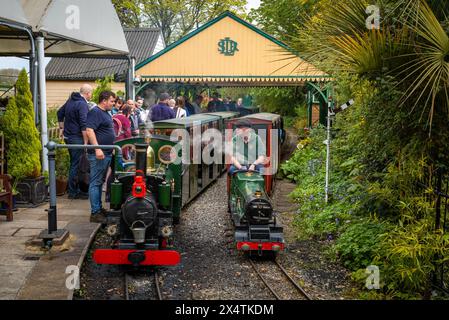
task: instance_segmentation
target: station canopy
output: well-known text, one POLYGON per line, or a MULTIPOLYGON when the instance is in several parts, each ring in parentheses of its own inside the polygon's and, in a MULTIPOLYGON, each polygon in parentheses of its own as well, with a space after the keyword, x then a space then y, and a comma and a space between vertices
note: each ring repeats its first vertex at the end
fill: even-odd
POLYGON ((140 76, 144 83, 164 82, 169 83, 187 83, 195 85, 230 86, 297 86, 309 81, 314 82, 320 82, 330 80, 329 76, 304 60, 291 50, 288 46, 249 23, 241 19, 230 12, 226 12, 214 19, 169 46, 164 50, 140 63, 136 67, 136 74, 140 76))
POLYGON ((128 52, 128 46, 118 17, 110 0, 0 0, 0 56, 29 56, 30 48, 29 37, 27 33, 20 30, 7 27, 2 22, 27 28, 34 34, 43 34, 45 39, 45 54, 50 57, 55 56, 126 56, 128 52))

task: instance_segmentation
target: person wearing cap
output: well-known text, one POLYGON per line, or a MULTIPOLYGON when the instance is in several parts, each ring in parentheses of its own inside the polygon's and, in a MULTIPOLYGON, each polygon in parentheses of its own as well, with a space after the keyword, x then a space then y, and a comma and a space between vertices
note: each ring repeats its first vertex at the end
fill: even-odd
POLYGON ((171 119, 176 118, 174 111, 170 108, 168 104, 171 97, 168 93, 162 93, 159 97, 159 103, 152 107, 151 110, 151 121, 158 121, 171 119))
POLYGON ((235 134, 232 140, 232 145, 231 166, 228 174, 232 175, 236 170, 247 170, 258 171, 260 172, 266 160, 266 147, 260 136, 256 134, 251 125, 250 121, 246 119, 241 119, 236 122, 236 127, 235 134))

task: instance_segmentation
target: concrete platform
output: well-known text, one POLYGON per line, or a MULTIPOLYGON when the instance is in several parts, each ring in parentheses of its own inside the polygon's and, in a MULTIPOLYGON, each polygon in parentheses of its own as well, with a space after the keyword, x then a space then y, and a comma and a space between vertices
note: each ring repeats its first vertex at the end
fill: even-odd
POLYGON ((32 239, 48 227, 47 222, 47 213, 48 203, 36 208, 21 209, 14 213, 14 221, 8 223, 5 216, 0 216, 0 300, 28 299, 33 300, 61 300, 72 299, 73 291, 66 287, 66 281, 70 274, 66 274, 67 266, 76 266, 80 268, 92 240, 101 225, 89 222, 90 214, 90 205, 88 200, 70 200, 65 197, 58 197, 57 201, 58 229, 68 229, 71 235, 62 246, 54 246, 50 251, 46 251, 37 246, 31 246, 32 239))

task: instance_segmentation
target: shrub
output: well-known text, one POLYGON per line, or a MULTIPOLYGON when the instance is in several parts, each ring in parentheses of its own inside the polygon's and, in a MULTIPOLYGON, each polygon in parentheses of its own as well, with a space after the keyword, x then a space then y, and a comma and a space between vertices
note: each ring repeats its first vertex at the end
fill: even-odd
POLYGON ((17 93, 15 97, 10 100, 7 107, 4 118, 4 124, 5 136, 8 146, 7 150, 8 172, 10 174, 18 180, 25 178, 34 178, 41 175, 41 165, 40 161, 41 143, 39 137, 39 133, 34 122, 34 110, 32 101, 32 97, 28 81, 28 77, 24 68, 20 73, 16 86, 17 93))
POLYGON ((388 229, 386 224, 375 220, 361 219, 361 220, 349 226, 336 242, 336 248, 340 258, 344 265, 351 270, 364 269, 370 265, 378 252, 382 242, 381 237, 388 229))
POLYGON ((434 230, 433 219, 426 219, 424 218, 405 225, 401 223, 397 225, 389 232, 382 236, 382 249, 377 252, 374 263, 379 265, 386 285, 386 290, 392 292, 412 292, 416 294, 426 295, 430 290, 431 280, 431 276, 435 269, 436 263, 447 263, 449 260, 449 235, 444 235, 441 231, 435 232, 434 230))
POLYGON ((100 93, 104 91, 111 91, 113 80, 113 76, 106 76, 105 78, 101 79, 99 79, 95 81, 97 86, 93 91, 92 96, 92 101, 96 103, 97 104, 100 102, 98 101, 100 93))
MULTIPOLYGON (((56 150, 56 157, 55 161, 56 171, 56 176, 59 178, 68 178, 69 174, 70 162, 70 157, 68 149, 64 148, 60 148, 56 150)), ((57 144, 65 144, 64 140, 59 140, 55 142, 59 143, 57 144)))

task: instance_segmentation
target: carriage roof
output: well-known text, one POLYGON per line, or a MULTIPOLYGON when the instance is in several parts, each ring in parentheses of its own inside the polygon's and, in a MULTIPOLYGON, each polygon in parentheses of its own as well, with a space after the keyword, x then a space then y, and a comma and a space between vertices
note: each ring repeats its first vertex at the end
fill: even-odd
POLYGON ((219 116, 221 118, 225 119, 234 118, 238 116, 239 114, 238 112, 224 111, 223 112, 219 112, 205 113, 203 114, 208 115, 219 116))
POLYGON ((282 117, 278 114, 262 112, 264 113, 257 113, 244 116, 241 118, 250 119, 257 119, 261 120, 274 122, 275 121, 282 117))
POLYGON ((200 122, 202 124, 207 123, 221 119, 220 118, 220 116, 218 116, 207 114, 196 114, 188 117, 172 119, 159 121, 154 122, 153 124, 155 128, 163 128, 161 127, 169 128, 174 126, 177 127, 189 127, 196 123, 196 122, 200 122))

